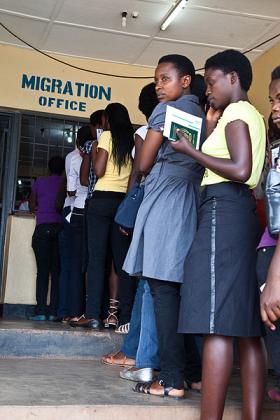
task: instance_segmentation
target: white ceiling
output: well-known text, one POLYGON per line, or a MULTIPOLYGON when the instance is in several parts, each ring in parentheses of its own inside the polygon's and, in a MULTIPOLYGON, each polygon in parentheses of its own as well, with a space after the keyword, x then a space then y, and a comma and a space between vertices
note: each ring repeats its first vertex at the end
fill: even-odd
MULTIPOLYGON (((0 21, 15 33, 34 46, 45 51, 109 61, 145 66, 155 66, 159 57, 169 53, 177 53, 189 56, 198 68, 203 67, 205 60, 216 52, 228 48, 232 48, 244 51, 275 35, 280 32, 280 0, 189 0, 186 7, 177 17, 166 31, 160 31, 160 24, 175 2, 171 0, 0 0, 0 21), (126 29, 121 27, 121 13, 126 9, 128 13, 126 29), (131 16, 131 11, 139 11, 139 17, 135 20, 131 16)), ((0 27, 0 43, 16 45, 24 45, 0 27)), ((247 55, 252 61, 275 43, 279 42, 280 38, 265 44, 247 55)))

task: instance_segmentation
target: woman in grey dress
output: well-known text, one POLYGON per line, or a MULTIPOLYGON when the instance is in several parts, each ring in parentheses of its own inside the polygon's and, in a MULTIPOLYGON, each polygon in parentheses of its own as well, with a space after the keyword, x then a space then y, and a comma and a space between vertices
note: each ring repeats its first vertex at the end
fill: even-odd
POLYGON ((196 230, 197 220, 197 210, 199 187, 204 171, 202 167, 190 158, 174 151, 169 142, 162 134, 167 104, 197 116, 203 118, 202 141, 205 137, 204 113, 201 108, 197 97, 191 94, 191 83, 195 73, 192 62, 184 56, 176 55, 170 55, 161 58, 155 73, 156 92, 160 103, 155 109, 148 123, 149 130, 142 151, 140 166, 142 172, 147 175, 145 183, 145 191, 144 198, 138 213, 132 240, 123 269, 131 275, 139 275, 147 279, 153 296, 158 334, 161 371, 157 380, 147 384, 137 384, 135 391, 156 395, 180 398, 184 397, 184 388, 183 384, 185 361, 183 335, 177 334, 178 314, 180 295, 180 286, 184 278, 184 266, 187 253, 190 247, 196 230))
POLYGON ((255 210, 256 204, 251 191, 258 184, 264 163, 266 141, 264 120, 260 113, 249 103, 247 94, 252 81, 252 69, 248 58, 237 50, 225 50, 207 59, 205 66, 205 78, 210 108, 207 115, 207 127, 208 137, 204 143, 201 151, 195 150, 186 137, 179 133, 180 141, 173 143, 174 150, 181 152, 195 159, 206 168, 202 184, 203 188, 201 196, 198 221, 198 229, 186 261, 186 279, 181 292, 181 304, 179 320, 179 331, 185 334, 204 334, 202 373, 202 385, 201 420, 222 420, 226 396, 233 364, 233 337, 238 341, 240 361, 240 372, 242 388, 242 420, 260 420, 265 387, 265 357, 262 339, 263 331, 259 309, 259 293, 256 275, 256 249, 259 238, 259 224, 255 210))

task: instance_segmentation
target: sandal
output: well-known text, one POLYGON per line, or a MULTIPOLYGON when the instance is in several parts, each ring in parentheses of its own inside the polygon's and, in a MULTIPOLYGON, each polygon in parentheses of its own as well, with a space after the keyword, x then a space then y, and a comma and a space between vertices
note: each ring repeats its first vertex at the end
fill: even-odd
POLYGON ((65 316, 67 317, 63 317, 61 321, 61 322, 65 324, 70 323, 68 322, 72 319, 71 318, 70 316, 65 316))
POLYGON ((130 358, 127 358, 121 351, 117 351, 117 352, 109 354, 106 355, 102 357, 101 362, 108 365, 112 365, 122 367, 131 367, 135 366, 135 360, 130 358))
POLYGON ((109 302, 108 316, 107 317, 104 321, 103 319, 104 327, 107 328, 112 327, 116 328, 118 325, 118 316, 117 318, 118 311, 119 301, 115 299, 110 299, 109 302))
POLYGON ((119 326, 119 327, 115 329, 115 332, 119 334, 128 334, 130 326, 130 323, 125 323, 127 324, 123 324, 119 326))
POLYGON ((164 382, 162 380, 158 381, 154 380, 149 382, 143 383, 140 382, 136 384, 136 385, 133 389, 134 392, 141 393, 149 395, 163 397, 167 397, 172 398, 178 400, 183 399, 185 398, 184 391, 185 390, 177 390, 176 388, 170 387, 165 386, 164 382), (157 383, 163 387, 163 394, 159 394, 151 392, 151 388, 153 384, 154 384, 157 383), (178 391, 183 391, 183 395, 171 395, 172 390, 176 390, 175 389, 178 391))

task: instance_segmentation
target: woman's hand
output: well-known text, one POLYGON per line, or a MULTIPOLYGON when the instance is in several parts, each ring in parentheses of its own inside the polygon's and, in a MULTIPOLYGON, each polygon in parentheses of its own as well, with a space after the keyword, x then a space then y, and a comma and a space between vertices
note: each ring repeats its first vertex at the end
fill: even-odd
POLYGON ((209 137, 215 128, 222 114, 222 110, 215 110, 214 108, 210 107, 207 113, 206 118, 206 125, 207 137, 209 137))
POLYGON ((223 111, 219 109, 217 110, 211 107, 210 107, 207 113, 206 118, 207 124, 208 122, 215 125, 216 125, 221 116, 223 111))
POLYGON ((271 278, 264 288, 260 298, 261 314, 262 319, 265 324, 269 329, 273 330, 277 329, 273 323, 280 318, 280 278, 275 281, 271 278))
POLYGON ((126 231, 123 227, 119 226, 119 230, 121 233, 122 234, 125 236, 129 236, 129 232, 126 231))
POLYGON ((272 330, 277 329, 273 323, 278 319, 280 319, 280 238, 279 236, 275 252, 272 260, 270 265, 266 281, 266 285, 261 295, 260 302, 261 315, 262 319, 266 326, 272 330))
POLYGON ((176 131, 177 137, 178 135, 179 140, 175 142, 170 142, 173 149, 177 152, 182 153, 188 155, 192 154, 192 153, 194 150, 194 148, 187 135, 182 132, 181 130, 177 129, 176 131))

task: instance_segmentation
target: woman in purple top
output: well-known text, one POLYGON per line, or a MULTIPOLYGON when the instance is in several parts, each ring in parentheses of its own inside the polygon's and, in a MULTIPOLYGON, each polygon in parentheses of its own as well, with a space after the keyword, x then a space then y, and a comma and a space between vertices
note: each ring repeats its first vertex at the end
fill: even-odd
POLYGON ((47 299, 49 280, 49 276, 51 273, 51 285, 50 302, 48 318, 51 322, 57 319, 58 296, 60 265, 59 251, 58 244, 58 235, 62 228, 62 217, 59 213, 56 207, 56 200, 63 181, 62 174, 64 170, 64 159, 58 156, 50 159, 48 163, 49 175, 38 179, 34 183, 30 197, 29 204, 30 210, 36 213, 36 227, 32 239, 32 246, 35 255, 37 267, 36 290, 36 299, 37 303, 36 310, 36 314, 29 319, 36 321, 45 321, 47 318, 47 299))

